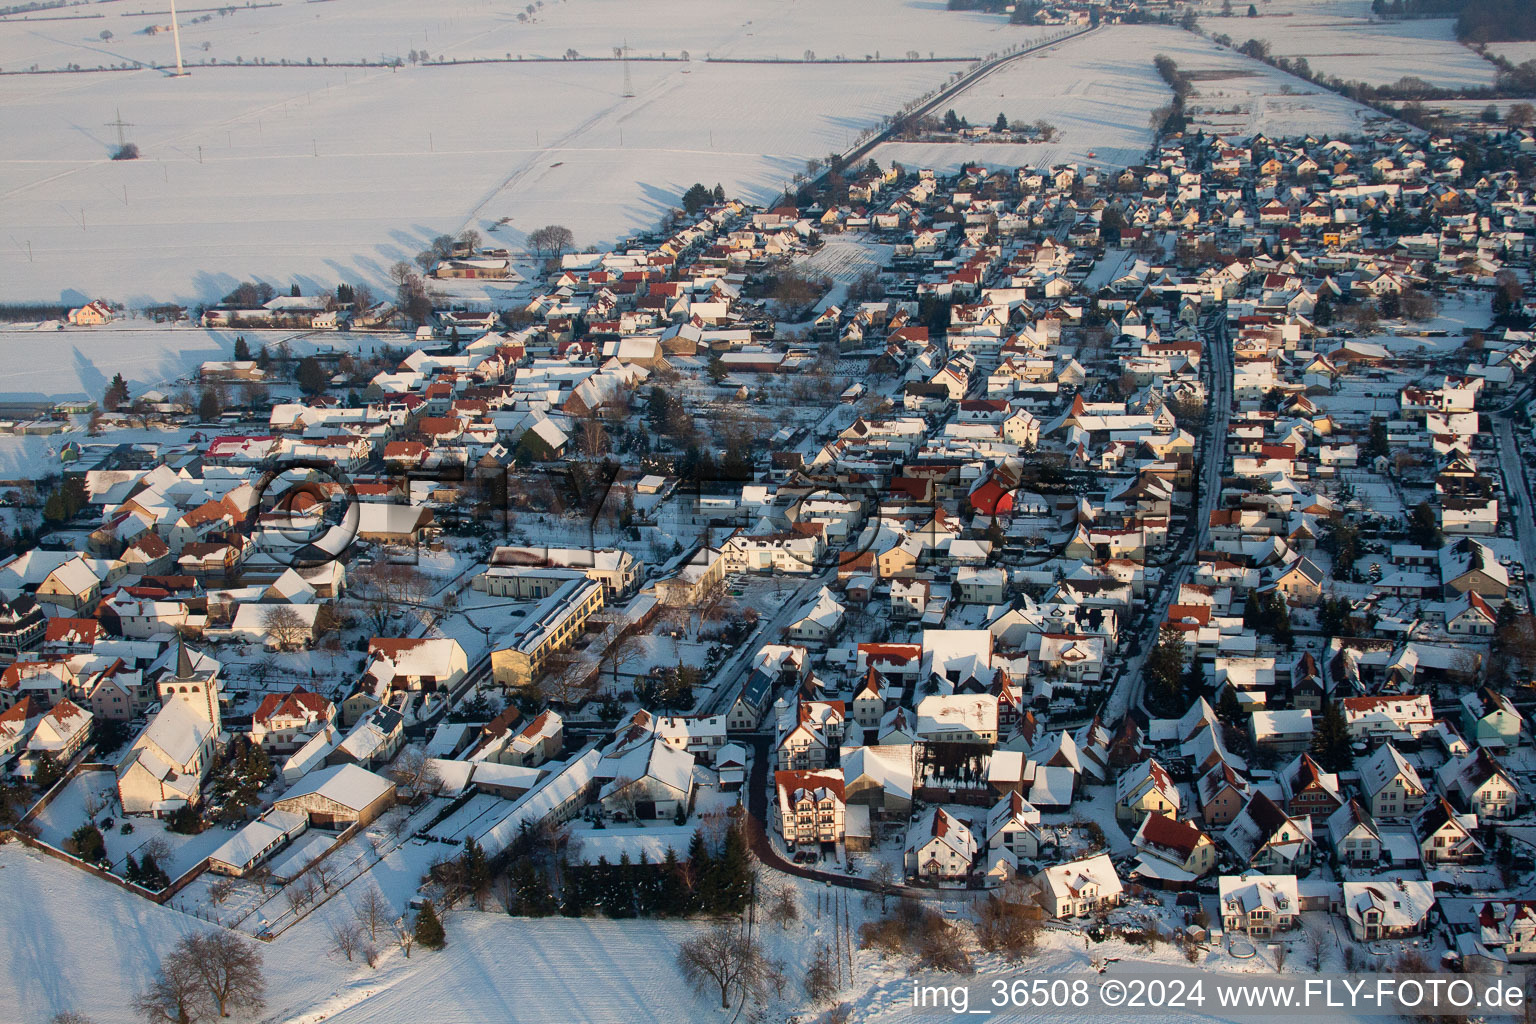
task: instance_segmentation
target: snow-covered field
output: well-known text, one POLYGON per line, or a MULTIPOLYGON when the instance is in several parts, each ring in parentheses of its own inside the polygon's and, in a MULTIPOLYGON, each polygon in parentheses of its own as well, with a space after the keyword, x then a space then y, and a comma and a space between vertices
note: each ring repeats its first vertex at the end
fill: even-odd
POLYGON ((1498 55, 1518 65, 1527 61, 1536 60, 1536 42, 1501 42, 1488 44, 1487 48, 1490 53, 1498 55))
POLYGON ((1151 140, 1150 111, 1169 102, 1170 92, 1153 69, 1146 27, 1105 26, 1098 31, 1036 55, 1025 56, 979 82, 955 100, 954 110, 974 123, 990 124, 1001 111, 1012 121, 1048 121, 1059 129, 1059 140, 1046 144, 954 144, 894 143, 881 146, 875 155, 883 164, 895 159, 907 166, 947 170, 969 162, 995 167, 1044 166, 1073 161, 1123 165, 1141 161, 1151 140))
POLYGON ((1152 58, 1161 52, 1175 60, 1181 70, 1196 76, 1195 94, 1188 102, 1192 126, 1225 134, 1248 135, 1261 131, 1273 135, 1359 132, 1369 118, 1380 116, 1370 109, 1175 27, 1147 26, 1109 26, 1036 56, 1027 57, 984 79, 955 100, 955 111, 976 123, 990 123, 1000 111, 1013 120, 1047 120, 1060 130, 1060 138, 1051 144, 893 143, 878 147, 875 159, 944 172, 972 162, 997 169, 1074 162, 1110 167, 1142 161, 1152 140, 1151 113, 1169 102, 1170 93, 1153 69, 1152 58))
POLYGON ((1260 18, 1241 17, 1247 4, 1234 3, 1236 18, 1219 18, 1220 0, 1206 0, 1201 25, 1208 34, 1229 34, 1236 44, 1255 37, 1268 43, 1275 57, 1306 58, 1313 70, 1374 85, 1391 84, 1408 75, 1447 88, 1471 88, 1493 85, 1494 66, 1455 39, 1453 18, 1377 21, 1370 18, 1370 4, 1364 0, 1270 0, 1259 3, 1260 18))
MULTIPOLYGON (((1012 24, 993 14, 949 12, 940 0, 864 0, 836 14, 814 0, 748 0, 724 8, 711 0, 676 0, 639 7, 627 0, 547 0, 525 19, 527 3, 501 4, 486 0, 437 0, 428 7, 417 0, 329 0, 324 5, 276 4, 248 9, 233 5, 207 19, 182 9, 182 48, 187 63, 280 63, 384 61, 419 50, 434 60, 561 59, 569 49, 586 58, 611 57, 613 48, 627 42, 632 58, 675 57, 684 49, 693 57, 801 59, 808 48, 820 59, 902 58, 912 49, 921 55, 968 59, 999 50, 1045 30, 1012 24)), ((167 8, 138 4, 130 10, 108 6, 49 12, 49 21, 8 20, 0 26, 0 66, 9 71, 34 65, 46 70, 77 64, 85 69, 143 63, 166 66, 175 60, 170 33, 145 34, 150 25, 170 27, 167 8)))
MULTIPOLYGON (((492 240, 516 247, 530 229, 552 221, 569 226, 580 245, 595 245, 654 224, 695 179, 758 202, 770 199, 807 160, 842 148, 908 100, 931 91, 968 61, 1041 35, 994 15, 951 13, 932 0, 872 0, 837 16, 805 0, 752 0, 727 15, 703 0, 638 8, 612 0, 550 0, 529 25, 483 0, 422 7, 402 0, 335 0, 234 12, 186 27, 184 46, 191 58, 220 60, 179 80, 155 71, 6 76, 0 80, 0 131, 10 142, 0 164, 0 300, 50 300, 105 295, 127 302, 216 299, 242 279, 297 280, 305 287, 359 279, 387 285, 387 268, 438 234, 476 226, 492 240), (417 48, 452 59, 495 62, 391 68, 323 67, 322 63, 401 56, 417 48), (672 58, 630 62, 634 97, 623 97, 624 67, 613 61, 517 61, 517 56, 610 55, 627 37, 633 54, 672 58), (142 158, 112 163, 119 114, 142 158), (823 63, 772 64, 776 58, 800 60, 808 49, 823 63), (705 56, 767 62, 709 63, 705 56)), ((0 23, 0 66, 129 63, 163 58, 168 38, 136 34, 149 20, 114 13, 98 19, 0 23)))
MULTIPOLYGON (((276 1024, 392 1024, 428 1020, 438 1024, 480 1024, 485 1021, 692 1022, 730 1018, 680 984, 674 957, 677 943, 699 927, 689 922, 509 917, 495 911, 458 911, 447 915, 448 949, 438 953, 417 949, 409 959, 388 947, 375 970, 330 952, 329 924, 349 917, 361 883, 354 883, 298 925, 262 947, 269 1002, 261 1019, 276 1024)), ((136 1022, 127 998, 147 985, 158 960, 183 933, 211 926, 172 909, 155 905, 15 844, 0 848, 0 883, 7 894, 26 893, 26 899, 0 899, 0 925, 9 939, 7 956, 0 960, 0 1000, 7 1020, 44 1021, 63 1009, 80 1011, 101 1024, 136 1022)), ((1095 960, 1112 959, 1107 976, 1161 970, 1271 974, 1275 969, 1265 944, 1254 957, 1238 959, 1221 947, 1206 950, 1193 968, 1173 946, 1133 947, 1116 940, 1088 948, 1080 936, 1054 928, 1045 933, 1039 952, 1023 965, 1010 965, 991 955, 976 955, 977 977, 910 974, 905 960, 854 948, 852 978, 839 994, 857 1022, 934 1020, 935 1012, 911 1009, 913 982, 950 985, 969 981, 979 994, 993 977, 1087 975, 1095 960)), ((842 907, 842 891, 796 881, 799 919, 782 928, 759 917, 756 932, 770 957, 783 962, 788 983, 766 1019, 814 1019, 818 1010, 807 1006, 798 985, 813 949, 832 940, 831 901, 842 907)), ((1302 923, 1323 935, 1323 970, 1341 970, 1339 941, 1322 914, 1307 914, 1302 923)), ((1029 1013, 1028 1019, 1078 1024, 1115 1019, 1080 1009, 1029 1013)), ((1178 1011, 1140 1017, 1150 1022, 1237 1020, 1212 1006, 1209 1012, 1178 1011)), ((845 907, 853 929, 879 913, 878 901, 868 906, 852 892, 845 907)), ((1163 916, 1156 907, 1133 905, 1116 914, 1163 916)), ((1299 944, 1286 965, 1291 972, 1306 970, 1299 944)), ((394 879, 376 879, 393 903, 400 897, 394 879)), ((969 900, 959 895, 948 908, 960 921, 969 900)))

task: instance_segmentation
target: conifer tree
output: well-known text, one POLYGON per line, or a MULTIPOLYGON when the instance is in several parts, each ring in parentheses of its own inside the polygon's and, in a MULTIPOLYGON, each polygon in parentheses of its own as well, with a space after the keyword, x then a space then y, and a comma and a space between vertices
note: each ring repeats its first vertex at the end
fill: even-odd
POLYGON ((444 928, 432 904, 429 900, 417 914, 414 931, 416 943, 424 948, 436 950, 442 949, 446 943, 444 928))

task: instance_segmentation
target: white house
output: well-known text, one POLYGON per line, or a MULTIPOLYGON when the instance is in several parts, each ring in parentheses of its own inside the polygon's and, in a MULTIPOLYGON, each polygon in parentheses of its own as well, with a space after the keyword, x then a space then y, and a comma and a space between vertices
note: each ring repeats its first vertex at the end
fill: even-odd
POLYGON ((1062 919, 1089 914, 1118 904, 1124 889, 1107 853, 1088 858, 1048 867, 1035 876, 1040 885, 1042 902, 1046 910, 1053 918, 1062 919))

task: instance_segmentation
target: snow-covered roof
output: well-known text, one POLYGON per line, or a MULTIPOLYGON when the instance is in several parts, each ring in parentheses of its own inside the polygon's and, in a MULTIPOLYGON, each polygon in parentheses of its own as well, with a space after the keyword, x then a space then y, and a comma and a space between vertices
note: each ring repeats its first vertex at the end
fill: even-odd
POLYGON ((356 764, 343 764, 313 772, 305 776, 278 800, 277 807, 305 796, 317 795, 335 802, 355 811, 361 811, 386 793, 394 791, 394 783, 356 764))

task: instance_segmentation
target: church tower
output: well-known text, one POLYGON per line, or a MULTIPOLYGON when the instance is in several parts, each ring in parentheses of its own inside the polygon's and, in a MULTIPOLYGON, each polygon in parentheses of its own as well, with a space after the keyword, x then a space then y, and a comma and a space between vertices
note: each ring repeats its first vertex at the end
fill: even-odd
POLYGON ((183 702, 199 716, 213 725, 215 736, 222 732, 221 717, 218 696, 218 675, 220 664, 212 658, 189 650, 183 640, 178 639, 174 666, 169 673, 161 677, 157 685, 158 694, 163 707, 175 700, 183 702))

